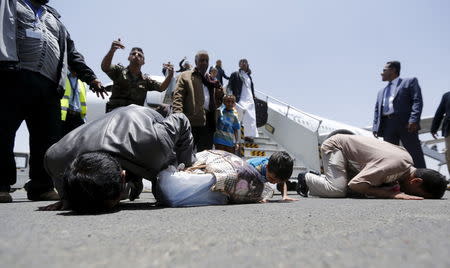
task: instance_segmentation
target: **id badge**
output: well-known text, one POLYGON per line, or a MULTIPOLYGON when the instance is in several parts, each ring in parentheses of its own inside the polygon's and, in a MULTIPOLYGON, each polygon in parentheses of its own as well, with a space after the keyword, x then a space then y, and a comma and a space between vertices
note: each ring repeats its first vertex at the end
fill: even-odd
POLYGON ((43 34, 39 31, 35 31, 34 29, 26 29, 26 35, 28 38, 41 39, 42 35, 43 34))

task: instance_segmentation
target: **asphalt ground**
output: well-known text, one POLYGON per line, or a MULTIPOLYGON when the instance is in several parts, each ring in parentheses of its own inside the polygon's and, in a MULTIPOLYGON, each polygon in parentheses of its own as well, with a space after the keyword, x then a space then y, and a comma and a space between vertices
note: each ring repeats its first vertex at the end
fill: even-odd
MULTIPOLYGON (((0 267, 203 267, 429 267, 450 267, 450 203, 448 190, 443 200, 405 201, 400 200, 303 198, 296 202, 216 206, 184 208, 162 208, 151 205, 154 201, 152 193, 143 193, 137 202, 123 202, 117 210, 111 213, 95 215, 76 215, 70 212, 46 212, 36 211, 37 207, 46 205, 52 202, 29 202, 23 190, 13 193, 14 203, 0 205, 0 267)), ((274 199, 281 199, 278 194, 274 199)))

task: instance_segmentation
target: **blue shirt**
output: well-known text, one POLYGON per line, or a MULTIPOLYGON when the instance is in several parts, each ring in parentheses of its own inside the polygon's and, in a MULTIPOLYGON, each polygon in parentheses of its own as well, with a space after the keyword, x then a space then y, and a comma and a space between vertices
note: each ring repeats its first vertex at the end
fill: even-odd
POLYGON ((240 129, 240 125, 235 109, 231 110, 227 110, 225 106, 218 108, 220 113, 217 120, 216 129, 213 140, 214 144, 218 144, 230 147, 234 147, 234 146, 237 141, 235 141, 235 137, 234 133, 240 129))
POLYGON ((78 78, 73 76, 69 74, 68 77, 72 90, 71 98, 69 100, 69 109, 76 112, 81 112, 81 108, 80 95, 78 85, 78 78))
POLYGON ((266 169, 269 159, 268 157, 255 157, 257 158, 252 158, 247 160, 247 163, 254 167, 261 175, 262 182, 264 183, 268 182, 267 178, 266 177, 266 173, 267 173, 266 169))

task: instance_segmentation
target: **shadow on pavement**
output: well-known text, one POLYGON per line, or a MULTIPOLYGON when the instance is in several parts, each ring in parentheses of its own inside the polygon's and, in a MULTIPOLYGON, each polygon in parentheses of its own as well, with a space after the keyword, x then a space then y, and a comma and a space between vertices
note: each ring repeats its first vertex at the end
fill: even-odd
POLYGON ((108 211, 104 211, 93 213, 80 213, 73 211, 68 211, 59 213, 56 215, 67 216, 77 216, 94 215, 98 215, 111 214, 119 212, 123 210, 155 210, 164 209, 164 207, 160 206, 156 206, 156 202, 150 202, 148 203, 121 203, 116 207, 113 209, 108 211))

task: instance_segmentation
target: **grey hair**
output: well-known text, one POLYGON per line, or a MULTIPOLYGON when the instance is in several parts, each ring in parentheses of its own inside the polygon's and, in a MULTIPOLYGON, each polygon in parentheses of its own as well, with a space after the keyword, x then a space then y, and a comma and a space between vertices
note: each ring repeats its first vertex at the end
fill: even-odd
POLYGON ((200 50, 200 52, 199 50, 195 56, 195 61, 197 62, 199 56, 202 55, 207 55, 209 58, 208 52, 205 50, 200 50))

